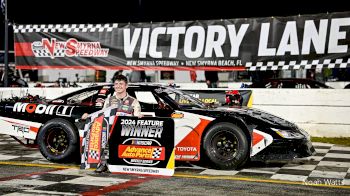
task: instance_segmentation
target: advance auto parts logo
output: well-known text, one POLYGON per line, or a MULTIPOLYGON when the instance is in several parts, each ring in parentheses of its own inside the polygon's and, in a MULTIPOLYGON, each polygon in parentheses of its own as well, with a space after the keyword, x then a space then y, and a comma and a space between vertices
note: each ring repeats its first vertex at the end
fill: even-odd
POLYGON ((161 161, 165 160, 165 147, 162 147, 159 142, 153 139, 139 139, 132 138, 125 140, 122 144, 118 146, 118 157, 123 159, 126 163, 134 165, 147 165, 152 166, 156 165, 161 161))
POLYGON ((33 42, 31 46, 35 57, 50 57, 53 59, 56 57, 107 57, 109 52, 109 48, 102 48, 100 42, 81 42, 73 38, 71 38, 66 41, 60 42, 53 38, 50 40, 45 38, 40 41, 33 42))

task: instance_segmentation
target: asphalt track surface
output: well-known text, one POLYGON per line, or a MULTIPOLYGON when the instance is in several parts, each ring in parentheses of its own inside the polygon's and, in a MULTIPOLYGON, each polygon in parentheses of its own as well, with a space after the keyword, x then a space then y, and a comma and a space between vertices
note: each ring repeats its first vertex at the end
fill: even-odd
MULTIPOLYGON (((333 171, 326 173, 328 177, 317 176, 321 167, 327 172, 327 167, 322 165, 322 161, 317 162, 319 166, 315 166, 306 178, 302 178, 307 168, 311 167, 311 162, 298 165, 296 162, 279 164, 265 164, 250 166, 240 171, 221 171, 209 169, 185 163, 181 164, 178 163, 173 177, 162 177, 116 174, 107 174, 109 173, 96 174, 91 170, 80 170, 79 165, 69 164, 54 164, 47 161, 41 156, 37 149, 29 149, 19 145, 10 138, 0 136, 0 195, 122 195, 126 194, 139 195, 229 195, 237 194, 240 195, 308 195, 312 194, 319 195, 350 195, 349 172, 345 171, 349 162, 344 162, 329 168, 336 168, 337 172, 333 171), (298 168, 293 170, 296 173, 285 172, 286 168, 294 166, 298 168), (295 180, 292 176, 304 179, 302 180, 295 180), (270 171, 276 170, 273 174, 270 171)), ((332 149, 339 149, 339 147, 333 147, 329 150, 334 157, 332 149)), ((327 153, 323 153, 324 158, 328 158, 327 153)), ((331 161, 326 159, 325 164, 331 161)))

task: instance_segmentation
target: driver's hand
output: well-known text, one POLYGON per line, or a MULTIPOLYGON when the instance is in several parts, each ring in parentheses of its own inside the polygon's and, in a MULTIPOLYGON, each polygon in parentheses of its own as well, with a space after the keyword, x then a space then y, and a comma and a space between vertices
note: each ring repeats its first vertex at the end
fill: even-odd
POLYGON ((84 113, 81 118, 81 119, 86 120, 89 114, 88 113, 84 113))

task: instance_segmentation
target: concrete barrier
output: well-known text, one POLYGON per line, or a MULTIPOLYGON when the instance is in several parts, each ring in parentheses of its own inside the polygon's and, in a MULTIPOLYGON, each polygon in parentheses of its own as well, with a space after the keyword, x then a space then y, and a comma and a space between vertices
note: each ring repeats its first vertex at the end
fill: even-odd
POLYGON ((253 89, 253 107, 264 110, 294 122, 303 128, 313 136, 320 137, 350 137, 350 91, 339 89, 253 89))
MULTIPOLYGON (((251 89, 253 92, 253 107, 258 108, 286 119, 297 124, 313 136, 322 137, 350 137, 350 91, 342 89, 251 89)), ((29 92, 30 94, 44 96, 48 99, 52 99, 65 94, 78 90, 79 88, 5 88, 0 88, 0 97, 5 98, 13 96, 22 96, 29 92)))

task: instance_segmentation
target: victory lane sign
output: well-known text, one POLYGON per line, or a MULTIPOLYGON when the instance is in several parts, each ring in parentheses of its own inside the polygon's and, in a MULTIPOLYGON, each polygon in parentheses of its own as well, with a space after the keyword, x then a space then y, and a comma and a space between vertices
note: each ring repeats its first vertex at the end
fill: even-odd
POLYGON ((109 140, 109 152, 110 154, 108 162, 110 171, 116 173, 133 173, 151 175, 159 175, 172 176, 174 173, 175 158, 174 141, 174 123, 173 119, 169 118, 147 117, 143 118, 119 116, 109 140))

